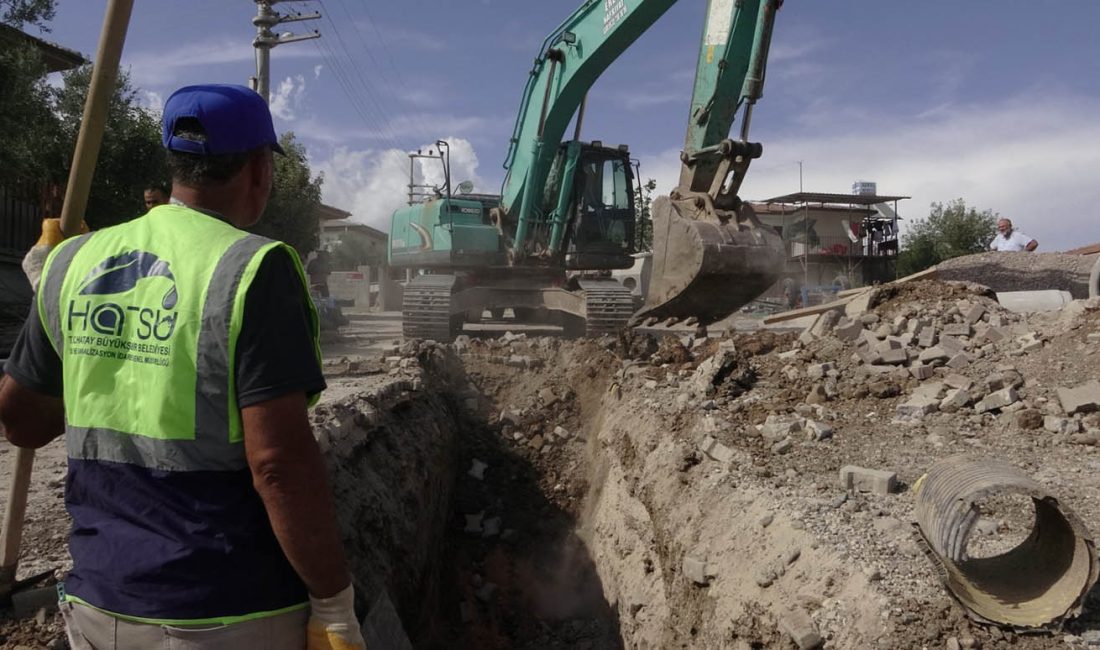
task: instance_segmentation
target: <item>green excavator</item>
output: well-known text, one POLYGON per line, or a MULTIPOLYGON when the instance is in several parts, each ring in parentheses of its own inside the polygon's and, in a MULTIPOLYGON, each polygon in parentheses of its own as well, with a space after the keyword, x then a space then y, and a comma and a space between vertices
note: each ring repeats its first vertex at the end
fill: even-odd
POLYGON ((653 234, 652 275, 640 310, 630 290, 610 277, 610 270, 630 268, 635 262, 636 185, 628 146, 580 141, 588 90, 609 65, 668 10, 677 0, 588 0, 545 39, 525 87, 505 165, 507 172, 500 195, 471 194, 463 185, 453 194, 446 164, 444 184, 434 199, 397 210, 392 217, 388 256, 392 267, 418 270, 404 288, 403 331, 405 337, 451 341, 467 322, 478 320, 485 311, 498 318, 509 308, 518 320, 559 324, 571 335, 603 335, 646 319, 695 319, 705 325, 729 315, 765 291, 779 278, 784 258, 782 241, 737 195, 751 161, 762 154, 762 145, 747 140, 753 106, 761 96, 774 18, 783 0, 708 0, 678 187, 652 203, 653 234), (738 112, 742 113, 739 138, 730 139, 730 131, 738 112), (572 140, 563 139, 571 121, 575 126, 572 140))

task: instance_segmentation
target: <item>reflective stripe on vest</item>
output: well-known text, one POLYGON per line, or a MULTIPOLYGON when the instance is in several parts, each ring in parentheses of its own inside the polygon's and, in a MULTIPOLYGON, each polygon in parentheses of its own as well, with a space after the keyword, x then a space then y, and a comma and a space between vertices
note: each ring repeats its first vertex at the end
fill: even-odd
MULTIPOLYGON (((290 251, 305 289, 304 273, 295 253, 284 244, 244 232, 214 218, 182 206, 159 206, 142 218, 62 243, 48 258, 39 298, 40 316, 63 363, 68 455, 72 458, 127 463, 163 471, 236 470, 246 468, 234 374, 236 341, 243 320, 244 296, 265 254, 278 246, 290 251)), ((313 313, 314 344, 317 348, 316 317, 313 313)))

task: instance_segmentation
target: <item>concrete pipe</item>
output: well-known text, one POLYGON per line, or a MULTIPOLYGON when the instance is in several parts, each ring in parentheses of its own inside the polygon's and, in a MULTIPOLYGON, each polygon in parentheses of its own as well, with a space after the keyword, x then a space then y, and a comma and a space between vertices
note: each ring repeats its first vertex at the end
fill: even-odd
POLYGON ((1074 513, 1038 483, 1010 464, 999 460, 974 458, 963 455, 948 458, 935 463, 917 485, 916 522, 940 575, 949 591, 974 620, 1023 629, 1056 625, 1080 612, 1085 595, 1097 580, 1098 568, 1094 543, 1085 526, 1074 513), (982 503, 998 496, 1029 496, 1034 507, 1034 525, 1029 535, 1013 549, 993 557, 973 558, 967 554, 968 540, 980 516, 982 503))
POLYGON ((1015 291, 1009 292, 997 292, 997 301, 1007 310, 1017 313, 1028 313, 1060 310, 1074 300, 1071 293, 1067 291, 1050 289, 1050 290, 1015 291))

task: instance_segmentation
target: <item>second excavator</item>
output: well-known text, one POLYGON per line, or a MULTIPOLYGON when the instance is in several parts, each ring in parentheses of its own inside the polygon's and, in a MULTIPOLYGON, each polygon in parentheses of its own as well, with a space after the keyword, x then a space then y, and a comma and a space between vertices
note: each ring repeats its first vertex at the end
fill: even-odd
POLYGON ((637 189, 628 146, 580 141, 588 90, 609 65, 674 4, 676 0, 588 0, 544 40, 525 88, 505 165, 507 172, 500 196, 452 192, 448 171, 436 198, 394 212, 388 249, 391 267, 418 269, 404 289, 403 330, 405 337, 451 340, 468 321, 509 309, 520 320, 554 322, 571 334, 601 335, 643 318, 696 318, 704 325, 727 316, 762 293, 777 280, 783 263, 783 242, 773 230, 761 224, 738 192, 751 161, 761 156, 762 145, 747 140, 752 111, 762 92, 774 18, 783 0, 708 0, 678 187, 653 202, 653 270, 643 306, 637 310, 630 290, 607 276, 609 270, 628 268, 634 263, 637 189), (739 138, 730 138, 730 129, 741 112, 739 138), (570 123, 574 123, 573 139, 563 140, 570 123))

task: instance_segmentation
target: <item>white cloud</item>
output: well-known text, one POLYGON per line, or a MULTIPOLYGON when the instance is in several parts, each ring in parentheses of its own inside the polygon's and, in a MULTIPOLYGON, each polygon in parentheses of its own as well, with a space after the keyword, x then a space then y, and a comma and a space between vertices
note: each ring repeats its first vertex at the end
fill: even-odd
MULTIPOLYGON (((352 150, 346 147, 337 147, 329 158, 322 160, 311 160, 312 171, 324 173, 323 198, 325 203, 351 212, 353 220, 388 232, 392 213, 395 209, 406 205, 409 180, 409 160, 407 152, 397 149, 352 150)), ((474 182, 476 192, 494 192, 495 188, 488 187, 478 174, 478 157, 469 140, 451 137, 445 139, 450 145, 452 187, 465 180, 474 182)), ((416 183, 443 185, 443 173, 441 163, 431 160, 418 160, 416 167, 416 183)), ((426 152, 434 148, 434 144, 426 144, 418 148, 426 152)))
MULTIPOLYGON (((1095 119, 1100 103, 1097 99, 1064 96, 1056 98, 1031 95, 995 104, 976 105, 924 114, 921 120, 891 123, 880 115, 864 121, 850 123, 853 129, 843 133, 835 126, 822 136, 807 128, 806 133, 764 141, 765 155, 752 164, 741 192, 743 198, 758 200, 799 191, 799 160, 803 161, 803 186, 806 191, 847 193, 855 180, 876 181, 879 193, 912 196, 899 202, 899 214, 906 220, 927 217, 931 203, 963 198, 969 207, 991 210, 1011 219, 1022 230, 1038 239, 1042 251, 1064 250, 1100 240, 1100 188, 1095 179, 1100 165, 1100 124, 1095 119)), ((663 154, 642 156, 641 177, 657 179, 659 192, 666 193, 676 184, 679 172, 679 150, 669 147, 663 154)))
POLYGON ((269 104, 272 115, 283 120, 294 120, 297 115, 297 109, 301 106, 306 86, 304 75, 297 75, 292 77, 288 77, 279 83, 271 95, 269 104))
MULTIPOLYGON (((178 84, 183 69, 206 65, 251 62, 255 61, 255 51, 248 41, 224 37, 215 40, 191 41, 175 49, 159 49, 124 54, 122 64, 130 67, 131 81, 138 86, 165 85, 178 84)), ((303 47, 279 48, 278 55, 281 59, 306 59, 320 57, 317 48, 303 47)), ((241 70, 254 70, 251 66, 241 70)))

